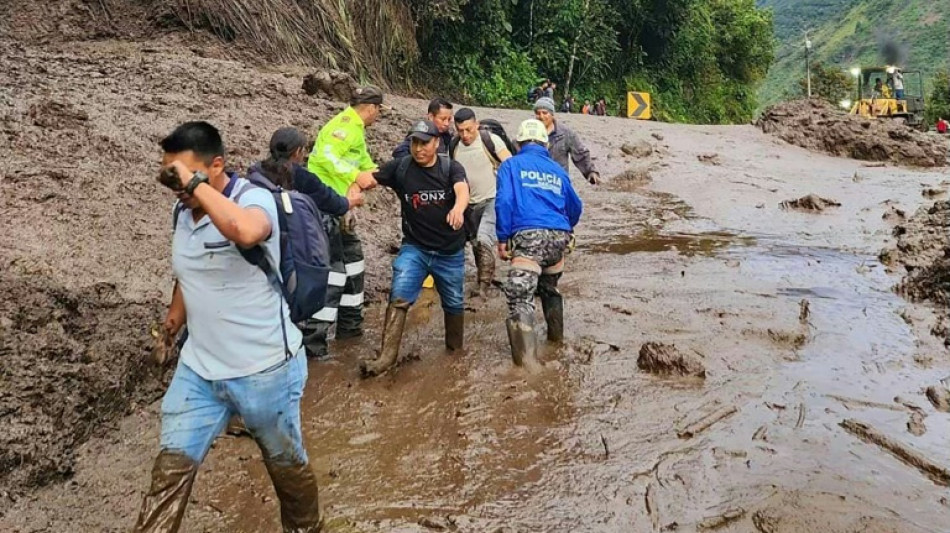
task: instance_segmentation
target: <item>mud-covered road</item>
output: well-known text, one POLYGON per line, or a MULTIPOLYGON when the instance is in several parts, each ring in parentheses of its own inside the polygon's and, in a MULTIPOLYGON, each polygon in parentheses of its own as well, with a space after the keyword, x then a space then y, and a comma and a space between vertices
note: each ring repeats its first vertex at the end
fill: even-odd
MULTIPOLYGON (((864 423, 950 468, 950 414, 936 412, 921 391, 950 372, 950 354, 930 332, 933 310, 904 300, 891 289, 901 280, 878 263, 879 252, 891 242, 892 220, 883 218, 894 206, 910 213, 927 201, 923 189, 946 189, 947 172, 866 166, 860 162, 814 154, 766 136, 752 127, 685 127, 597 117, 561 117, 588 142, 606 183, 594 188, 575 177, 586 209, 562 288, 566 298, 566 345, 543 349, 547 372, 531 378, 512 367, 508 354, 502 297, 468 303, 467 354, 443 354, 437 296, 429 294, 411 311, 402 366, 379 380, 359 379, 356 360, 371 356, 378 345, 382 306, 368 308, 369 333, 359 342, 335 346, 340 357, 329 363, 312 363, 302 414, 308 449, 320 482, 331 531, 634 532, 714 530, 736 532, 939 532, 950 522, 947 481, 926 474, 839 426, 847 418, 864 423), (706 380, 653 377, 638 370, 637 355, 644 342, 662 342, 701 356, 706 368, 706 380), (841 203, 820 213, 781 209, 779 203, 812 193, 841 203), (624 156, 623 144, 654 152, 648 156, 624 156)), ((131 527, 158 443, 157 403, 152 402, 99 432, 78 450, 72 475, 10 501, 0 519, 0 531, 125 531, 131 527)), ((186 521, 185 531, 277 531, 278 507, 255 445, 248 439, 219 438, 200 473, 186 521)), ((281 109, 272 126, 309 108, 282 73, 253 72, 262 85, 238 101, 212 95, 214 110, 199 106, 197 116, 235 117, 244 105, 255 110, 250 117, 233 119, 237 127, 281 109)), ((121 268, 104 269, 127 295, 167 291, 167 249, 148 259, 149 282, 121 280, 121 268)), ((397 223, 391 209, 380 207, 368 223, 386 227, 372 247, 384 251, 397 223)), ((70 89, 63 83, 61 97, 84 109, 104 105, 87 86, 70 89)), ((146 135, 134 158, 142 174, 157 154, 146 135)), ((133 49, 125 52, 171 70, 175 57, 133 49)), ((478 110, 514 128, 527 112, 478 110)), ((388 279, 385 253, 376 253, 371 273, 383 287, 388 279)), ((269 131, 238 131, 241 146, 266 142, 269 131)), ((249 69, 218 60, 195 58, 193 68, 249 69)), ((424 102, 396 99, 403 116, 422 115, 424 102)), ((144 174, 135 184, 157 199, 157 189, 144 174)), ((82 256, 68 260, 86 274, 91 260, 82 256)), ((159 241, 166 233, 147 226, 136 229, 159 241)), ((23 258, 38 244, 30 243, 9 254, 23 258)), ((165 220, 163 203, 144 219, 165 220)), ((174 104, 149 101, 157 114, 174 104)), ((201 102, 200 93, 188 93, 188 106, 201 102)), ((116 352, 115 358, 142 355, 116 352)))

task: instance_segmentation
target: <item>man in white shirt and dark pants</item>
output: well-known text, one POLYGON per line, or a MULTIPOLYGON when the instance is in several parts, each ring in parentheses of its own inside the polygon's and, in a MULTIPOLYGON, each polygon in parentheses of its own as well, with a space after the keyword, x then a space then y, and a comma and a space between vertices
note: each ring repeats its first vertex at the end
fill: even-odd
POLYGON ((471 195, 466 222, 468 241, 472 244, 477 272, 477 287, 475 294, 485 295, 491 286, 495 267, 495 212, 496 174, 498 166, 512 155, 503 140, 497 135, 481 128, 473 110, 464 107, 454 115, 458 138, 452 142, 451 157, 464 167, 469 184, 471 195))

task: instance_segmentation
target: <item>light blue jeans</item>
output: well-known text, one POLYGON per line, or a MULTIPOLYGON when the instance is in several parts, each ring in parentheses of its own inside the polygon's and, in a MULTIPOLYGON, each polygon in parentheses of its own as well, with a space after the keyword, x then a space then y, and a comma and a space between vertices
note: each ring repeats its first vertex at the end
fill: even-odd
POLYGON ((213 441, 223 430, 233 414, 241 415, 247 428, 258 444, 265 459, 276 464, 295 465, 306 464, 308 460, 302 440, 300 413, 300 402, 308 374, 306 357, 302 348, 296 356, 256 374, 244 377, 217 381, 208 381, 199 376, 184 364, 179 363, 162 403, 161 450, 182 452, 198 464, 203 461, 213 441))

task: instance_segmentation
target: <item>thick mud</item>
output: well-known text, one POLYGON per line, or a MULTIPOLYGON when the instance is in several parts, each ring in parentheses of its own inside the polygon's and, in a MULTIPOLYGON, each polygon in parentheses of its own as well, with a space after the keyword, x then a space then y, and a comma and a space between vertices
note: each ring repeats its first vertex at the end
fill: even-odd
MULTIPOLYGON (((230 166, 239 171, 264 154, 271 131, 290 124, 310 133, 344 105, 304 95, 300 76, 259 72, 236 62, 206 58, 167 43, 135 45, 112 42, 90 42, 38 48, 5 40, 0 65, 6 76, 0 95, 0 213, 8 221, 0 238, 0 288, 5 295, 0 308, 0 420, 11 430, 0 433, 0 512, 27 490, 71 475, 75 448, 93 434, 100 433, 141 402, 151 402, 161 394, 160 373, 151 367, 149 325, 161 320, 172 284, 168 264, 172 199, 157 183, 158 141, 182 120, 207 119, 223 129, 230 166)), ((370 271, 366 295, 373 300, 388 292, 388 251, 398 240, 397 209, 389 192, 371 193, 360 219, 370 271)), ((371 150, 381 157, 402 137, 407 118, 395 113, 386 116, 370 131, 371 150)))
MULTIPOLYGON (((401 366, 379 379, 361 380, 357 364, 379 345, 383 305, 369 306, 365 337, 333 344, 336 360, 312 364, 301 416, 332 532, 736 531, 931 532, 944 530, 950 517, 946 488, 872 439, 863 440, 840 425, 847 419, 914 450, 926 464, 949 466, 950 415, 935 410, 923 391, 950 372, 948 351, 929 331, 935 310, 903 299, 877 254, 891 245, 892 222, 882 218, 891 208, 913 213, 924 200, 921 189, 937 187, 946 176, 934 171, 863 167, 860 162, 814 154, 777 141, 752 127, 686 127, 577 115, 561 118, 585 138, 607 183, 597 188, 575 179, 586 210, 561 288, 566 300, 565 344, 540 349, 546 372, 529 377, 510 363, 501 296, 468 303, 465 354, 445 353, 438 297, 428 290, 410 313, 401 366), (702 356, 706 380, 657 377, 638 368, 639 348, 652 341, 702 356), (843 204, 818 214, 782 209, 779 202, 813 193, 843 204), (642 157, 617 155, 622 145, 653 145, 642 157), (717 165, 699 160, 714 152, 717 165)), ((302 72, 265 72, 239 63, 188 54, 170 45, 100 43, 14 48, 0 59, 14 83, 0 93, 13 107, 3 118, 1 205, 8 220, 23 220, 0 239, 4 262, 24 265, 12 282, 30 288, 33 278, 78 292, 108 281, 131 311, 118 320, 135 349, 115 350, 114 358, 147 357, 148 322, 158 311, 128 303, 168 298, 168 200, 153 182, 158 138, 178 121, 199 116, 222 124, 235 164, 244 165, 261 152, 271 130, 288 123, 311 129, 337 107, 301 93, 302 72), (54 127, 37 127, 28 112, 36 105, 36 116, 58 112, 54 127), (60 187, 57 171, 74 181, 60 187), (205 73, 219 85, 199 83, 205 73)), ((69 480, 39 488, 22 480, 0 506, 1 531, 127 531, 132 525, 158 443, 158 405, 154 402, 118 419, 77 448, 69 480)), ((278 531, 280 511, 255 444, 247 438, 219 438, 198 476, 184 531, 278 531)), ((399 224, 391 197, 381 193, 364 215, 369 283, 378 297, 384 294, 399 224)), ((399 139, 409 118, 423 114, 425 102, 395 98, 396 111, 373 136, 378 155, 399 139)), ((525 111, 476 110, 511 127, 530 115, 525 111)))
POLYGON ((884 161, 920 167, 943 167, 947 165, 948 145, 946 139, 938 135, 919 132, 896 120, 884 119, 871 119, 850 115, 826 102, 816 99, 794 101, 778 104, 766 110, 756 124, 762 130, 792 144, 820 152, 867 161, 884 161))

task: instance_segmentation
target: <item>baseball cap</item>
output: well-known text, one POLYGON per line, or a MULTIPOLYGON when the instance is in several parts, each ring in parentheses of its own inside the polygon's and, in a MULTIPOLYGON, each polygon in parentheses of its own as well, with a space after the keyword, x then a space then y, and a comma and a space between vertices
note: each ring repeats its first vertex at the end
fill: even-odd
POLYGON ((371 104, 382 105, 383 101, 383 94, 382 90, 374 86, 369 85, 367 86, 358 87, 353 93, 350 100, 350 105, 367 104, 371 104))
POLYGON ((420 120, 413 125, 409 135, 412 138, 427 142, 433 138, 439 136, 439 131, 437 127, 433 122, 426 120, 420 120))
POLYGON ((535 141, 546 144, 549 139, 547 130, 543 123, 536 119, 529 119, 522 122, 519 128, 516 139, 518 142, 535 141))

